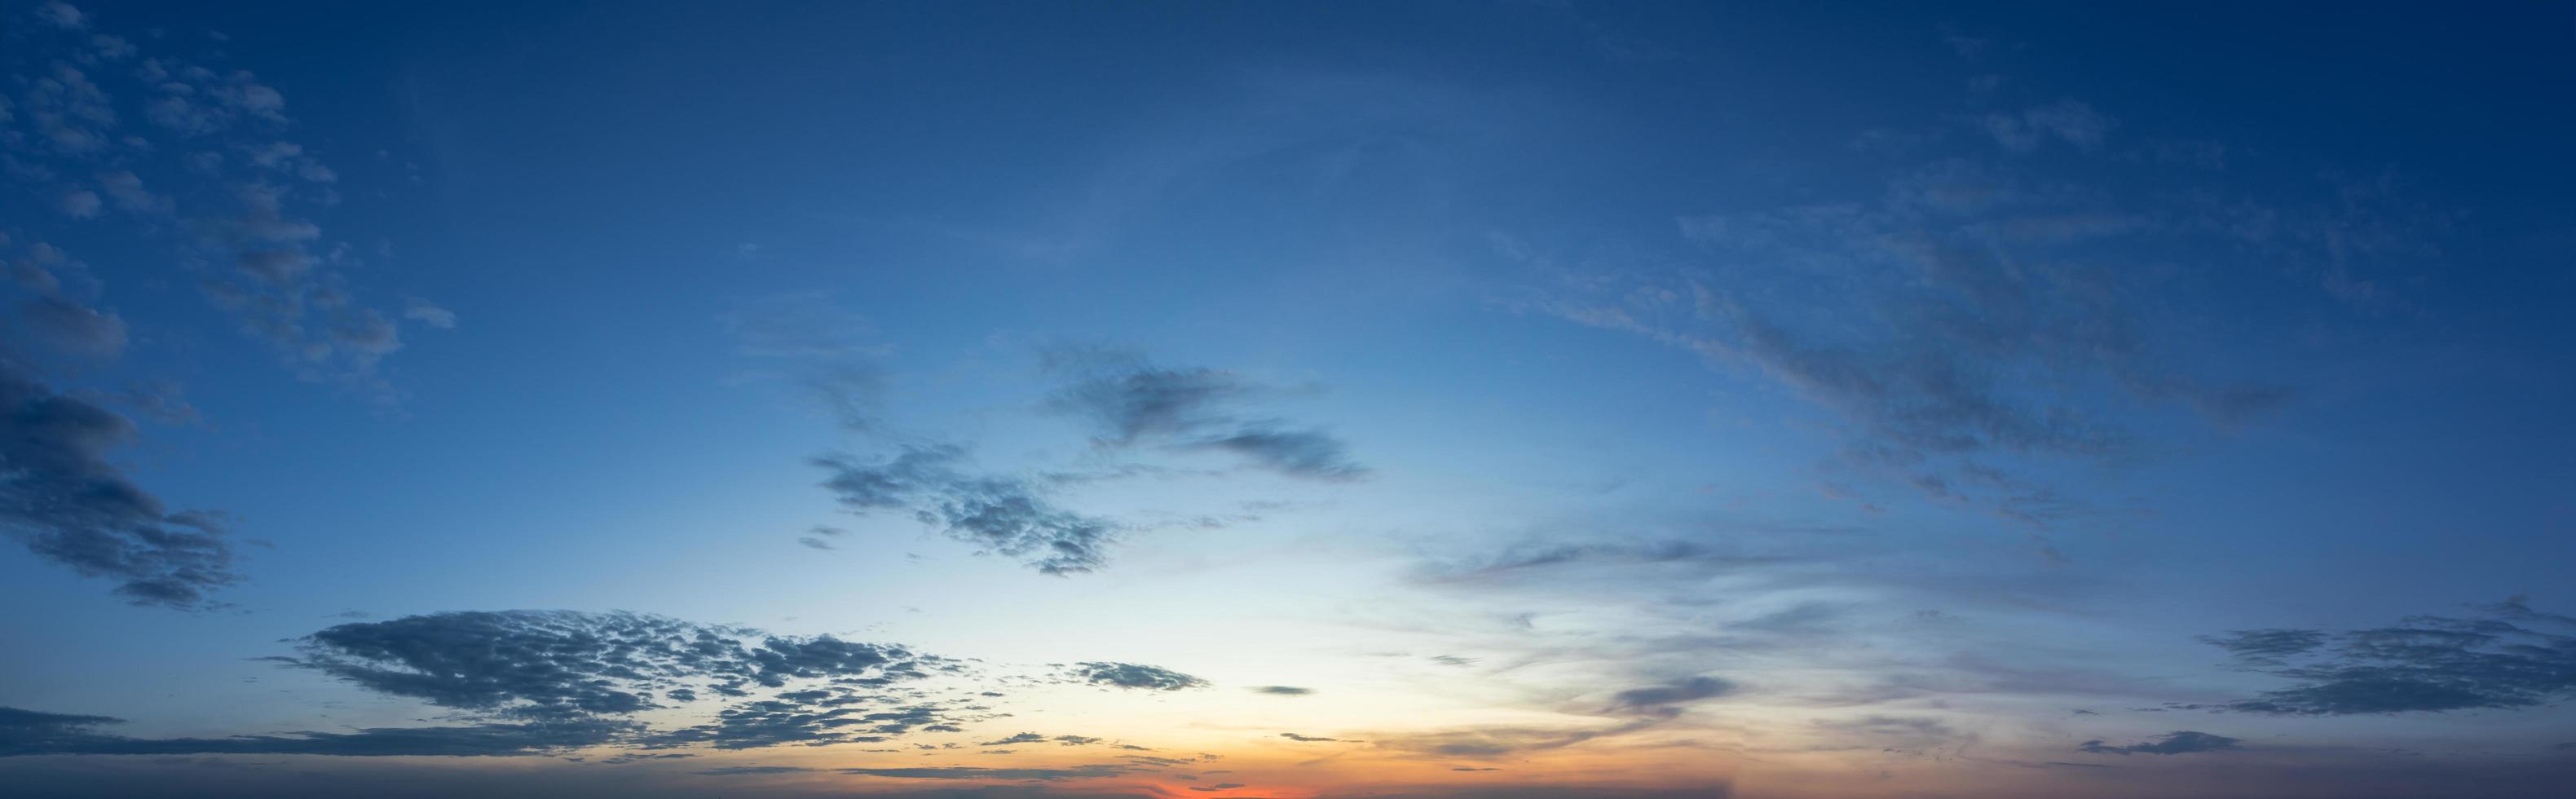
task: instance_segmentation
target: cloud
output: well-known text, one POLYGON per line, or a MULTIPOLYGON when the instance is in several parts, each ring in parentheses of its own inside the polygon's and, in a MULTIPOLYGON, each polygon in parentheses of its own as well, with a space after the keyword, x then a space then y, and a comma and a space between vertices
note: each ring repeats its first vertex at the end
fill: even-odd
POLYGON ((59 206, 63 213, 75 219, 91 219, 97 216, 103 205, 101 197, 95 192, 83 189, 65 193, 59 200, 59 206))
POLYGON ((2576 633, 2576 620, 2531 610, 2517 599, 2487 608, 2480 618, 2410 617, 2393 626, 2355 630, 2247 630, 2202 640, 2229 649, 2249 668, 2293 680, 2295 685, 2210 709, 2282 715, 2341 715, 2535 707, 2576 695, 2576 633))
POLYGON ((1562 711, 1604 719, 1612 724, 1585 729, 1518 727, 1485 727, 1417 733, 1413 732, 1373 735, 1371 739, 1380 747, 1444 757, 1467 758, 1493 758, 1533 751, 1557 749, 1591 741, 1622 737, 1668 725, 1681 716, 1685 705, 1734 692, 1735 684, 1714 677, 1696 676, 1672 682, 1616 691, 1609 705, 1559 707, 1562 711))
POLYGON ((2032 107, 2018 114, 1992 113, 1979 120, 1984 130, 2006 149, 2016 152, 2030 152, 2051 139, 2061 140, 2086 151, 2099 149, 2116 121, 2079 101, 2065 99, 2050 104, 2032 107))
POLYGON ((2180 225, 2181 211, 2158 205, 2135 211, 2096 191, 1969 159, 1950 157, 1894 171, 1876 197, 1684 218, 1679 226, 1705 266, 1649 271, 1562 267, 1554 255, 1511 236, 1494 236, 1495 254, 1528 267, 1536 281, 1512 306, 1599 328, 1628 332, 1695 354, 1712 368, 1766 380, 1832 414, 1845 441, 1829 467, 1870 471, 1944 502, 1968 501, 1995 514, 2041 527, 2104 514, 2006 471, 2001 464, 2046 459, 2118 466, 2155 454, 2132 430, 2140 414, 2172 407, 2191 411, 2213 426, 2238 425, 2286 402, 2292 392, 2279 386, 2217 379, 2178 366, 2162 301, 2145 293, 2158 285, 2127 264, 2214 243, 2168 236, 2141 246, 2139 232, 2180 225))
POLYGON ((1975 737, 1962 733, 1937 718, 1875 715, 1848 719, 1820 720, 1815 723, 1818 728, 1871 741, 1873 746, 1901 746, 1911 748, 1924 748, 1975 737))
POLYGON ((919 767, 851 768, 835 769, 837 773, 864 776, 910 779, 976 780, 1024 780, 1053 781, 1117 776, 1138 771, 1137 767, 1113 764, 1101 764, 1056 768, 919 767))
POLYGON ((1314 693, 1313 689, 1303 687, 1279 685, 1270 685, 1266 686, 1255 686, 1248 689, 1254 692, 1271 695, 1288 696, 1300 696, 1309 695, 1314 693))
POLYGON ((718 318, 742 355, 786 368, 788 377, 813 396, 849 430, 865 433, 879 432, 878 405, 887 386, 887 376, 879 361, 891 348, 872 340, 873 327, 864 317, 841 308, 821 293, 793 293, 743 299, 718 318))
POLYGON ((980 742, 978 746, 999 746, 1043 742, 1048 739, 1045 735, 1033 732, 1023 732, 997 740, 980 742))
POLYGON ((633 727, 633 723, 585 718, 524 723, 406 728, 369 728, 350 733, 302 732, 283 735, 253 735, 218 738, 139 739, 95 732, 92 727, 123 722, 109 717, 57 714, 0 707, 0 756, 60 754, 122 755, 234 754, 289 754, 351 756, 501 756, 530 754, 605 744, 633 727))
POLYGON ((1351 480, 1364 476, 1368 471, 1350 461, 1345 446, 1339 439, 1317 430, 1285 430, 1251 425, 1230 434, 1206 439, 1193 446, 1238 454, 1263 467, 1284 474, 1331 481, 1351 480))
POLYGON ((78 397, 57 394, 13 363, 0 358, 0 460, 9 466, 0 472, 0 527, 39 556, 84 575, 120 580, 115 592, 134 604, 182 609, 208 608, 212 592, 242 580, 232 569, 234 551, 220 515, 191 510, 171 511, 107 459, 111 451, 134 440, 137 430, 128 418, 78 397))
POLYGON ((406 301, 403 313, 404 318, 420 321, 432 327, 442 329, 453 329, 456 324, 456 314, 425 299, 411 298, 406 301))
POLYGON ((1050 408, 1088 420, 1095 428, 1095 444, 1112 449, 1156 444, 1182 450, 1218 451, 1237 455, 1256 466, 1289 476, 1329 481, 1347 481, 1364 477, 1368 470, 1352 461, 1341 439, 1319 429, 1290 427, 1277 420, 1241 417, 1240 408, 1251 401, 1279 393, 1278 389, 1252 382, 1232 372, 1201 367, 1171 368, 1153 366, 1137 353, 1094 349, 1058 349, 1045 354, 1047 370, 1064 378, 1067 383, 1047 400, 1050 408))
POLYGON ((1574 543, 1535 541, 1515 544, 1476 557, 1424 564, 1417 577, 1428 582, 1458 584, 1521 579, 1561 583, 1564 570, 1590 566, 1604 566, 1622 579, 1630 579, 1639 567, 1669 564, 1700 569, 1721 570, 1782 564, 1792 559, 1780 556, 1746 554, 1690 541, 1668 540, 1618 540, 1574 543))
POLYGON ((1699 675, 1675 683, 1624 690, 1613 695, 1613 710, 1659 716, 1670 716, 1680 713, 1680 705, 1698 700, 1720 696, 1735 690, 1735 685, 1729 681, 1699 675))
POLYGON ((1341 739, 1326 737, 1307 736, 1295 733, 1284 732, 1279 734, 1280 737, 1299 742, 1341 742, 1341 739))
POLYGON ((76 29, 86 26, 84 14, 77 8, 59 0, 50 0, 37 8, 36 14, 38 18, 62 28, 76 29))
POLYGON ((2236 630, 2223 637, 2202 635, 2201 641, 2227 650, 2241 657, 2276 658, 2303 654, 2316 650, 2328 641, 2327 633, 2315 630, 2282 629, 2236 630))
POLYGON ((2172 755, 2238 750, 2239 739, 2193 731, 2175 731, 2165 735, 2157 736, 2152 741, 2135 743, 2128 746, 2107 746, 2100 740, 2090 740, 2078 746, 2080 750, 2093 753, 2126 755, 2135 754, 2172 755))
POLYGON ((153 194, 145 189, 139 177, 129 170, 99 175, 99 181, 119 209, 134 213, 159 213, 168 211, 169 201, 153 194))
POLYGON ((888 682, 922 678, 946 662, 896 646, 843 641, 829 636, 807 638, 767 635, 751 629, 701 625, 657 616, 563 611, 447 612, 340 625, 309 635, 299 643, 300 656, 285 660, 376 692, 419 699, 439 706, 520 718, 559 718, 601 714, 627 714, 658 707, 654 694, 686 701, 697 694, 669 690, 694 688, 737 697, 750 687, 781 688, 791 680, 828 679, 888 682))
MULTIPOLYGON (((892 645, 774 634, 751 628, 701 624, 642 614, 559 611, 465 611, 336 625, 296 640, 296 655, 259 658, 287 667, 312 670, 379 695, 413 699, 450 711, 445 718, 469 724, 202 738, 140 739, 98 733, 95 728, 120 719, 0 708, 0 754, 142 754, 511 755, 605 745, 641 751, 700 746, 721 750, 886 742, 917 733, 961 734, 970 723, 1008 716, 977 703, 995 693, 968 694, 921 687, 929 678, 978 676, 967 664, 892 645), (729 703, 700 723, 651 725, 711 696, 729 703)), ((1136 664, 1084 663, 1074 673, 1087 682, 1151 690, 1177 690, 1206 684, 1186 675, 1136 664)), ((1103 743, 1101 737, 1020 733, 984 745, 1042 743, 1075 748, 1103 743)), ((1130 770, 1195 761, 1156 758, 1160 762, 1111 767, 1130 770)), ((628 754, 625 760, 684 756, 628 754)))
MULTIPOLYGON (((19 42, 49 67, 17 78, 26 87, 24 112, 35 133, 30 146, 10 148, 31 158, 11 161, 21 176, 42 178, 34 189, 71 218, 126 224, 105 233, 146 243, 148 251, 173 251, 205 300, 227 314, 243 335, 266 344, 280 362, 302 380, 336 383, 387 404, 398 394, 378 369, 383 359, 404 345, 386 309, 360 296, 351 267, 364 263, 344 243, 325 240, 316 213, 340 204, 336 172, 298 143, 278 140, 291 126, 284 95, 249 72, 181 56, 147 55, 125 38, 29 28, 19 42), (119 108, 138 108, 147 122, 198 141, 160 148, 137 132, 121 131, 119 108), (161 194, 148 190, 140 174, 196 177, 161 194), (132 216, 121 219, 104 213, 110 206, 132 216), (95 183, 80 183, 70 175, 89 175, 95 183)), ((52 2, 38 9, 37 17, 76 20, 80 28, 87 20, 71 7, 52 2)))
POLYGON ((1082 662, 1071 668, 1071 675, 1084 682, 1133 689, 1171 691, 1205 687, 1209 684, 1206 680, 1160 667, 1128 663, 1106 662, 1082 662))
POLYGON ((59 351, 92 358, 113 358, 122 352, 128 340, 126 323, 118 314, 104 312, 59 296, 39 296, 18 304, 20 322, 37 339, 59 351))
POLYGON ((1111 520, 1062 510, 1046 499, 1037 484, 1014 476, 962 471, 963 448, 952 445, 913 445, 891 459, 863 462, 843 455, 818 458, 815 463, 832 473, 823 485, 836 493, 843 508, 855 513, 895 509, 910 510, 915 518, 940 530, 945 536, 1020 560, 1044 574, 1063 575, 1093 571, 1107 564, 1106 549, 1116 541, 1121 527, 1111 520))

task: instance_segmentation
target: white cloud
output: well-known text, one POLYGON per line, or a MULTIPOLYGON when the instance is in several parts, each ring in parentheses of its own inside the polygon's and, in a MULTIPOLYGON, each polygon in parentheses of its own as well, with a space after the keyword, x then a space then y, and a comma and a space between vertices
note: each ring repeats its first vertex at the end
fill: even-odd
POLYGON ((422 322, 436 328, 451 329, 456 326, 456 316, 452 311, 436 305, 425 299, 412 298, 407 301, 404 317, 422 322))
POLYGON ((87 219, 96 217, 101 209, 102 201, 99 195, 86 189, 70 191, 61 198, 60 205, 64 213, 77 219, 87 219))
POLYGON ((85 24, 85 15, 77 8, 58 0, 54 0, 38 8, 36 13, 39 18, 63 28, 82 28, 85 24))

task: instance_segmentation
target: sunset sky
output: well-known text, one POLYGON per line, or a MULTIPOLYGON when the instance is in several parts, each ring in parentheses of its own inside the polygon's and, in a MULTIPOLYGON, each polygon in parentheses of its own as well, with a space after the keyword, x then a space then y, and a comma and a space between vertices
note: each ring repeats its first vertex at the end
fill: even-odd
POLYGON ((0 793, 13 797, 1400 797, 1415 799, 2565 797, 2576 763, 2576 3, 2255 4, 963 2, 0 3, 0 793))

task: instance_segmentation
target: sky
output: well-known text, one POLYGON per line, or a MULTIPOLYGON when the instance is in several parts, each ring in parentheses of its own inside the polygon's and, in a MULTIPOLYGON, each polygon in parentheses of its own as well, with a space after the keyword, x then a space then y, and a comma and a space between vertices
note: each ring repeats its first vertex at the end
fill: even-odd
POLYGON ((0 778, 12 796, 1686 799, 2562 796, 2576 762, 2576 44, 2576 4, 926 3, 3 3, 0 30, 0 778))

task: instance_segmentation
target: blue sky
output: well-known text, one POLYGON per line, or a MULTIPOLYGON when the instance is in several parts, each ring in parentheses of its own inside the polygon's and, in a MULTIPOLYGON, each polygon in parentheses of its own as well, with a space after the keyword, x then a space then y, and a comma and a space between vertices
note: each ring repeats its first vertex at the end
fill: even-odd
POLYGON ((2576 774, 2576 501, 2576 343, 2574 7, 1954 5, 1949 7, 1542 3, 1363 6, 863 4, 232 5, 0 2, 0 262, 6 262, 0 584, 12 654, 0 658, 0 776, 45 795, 404 795, 1383 796, 2540 796, 2576 774))

